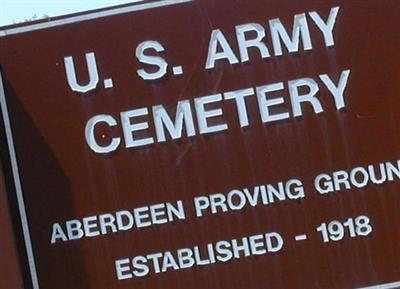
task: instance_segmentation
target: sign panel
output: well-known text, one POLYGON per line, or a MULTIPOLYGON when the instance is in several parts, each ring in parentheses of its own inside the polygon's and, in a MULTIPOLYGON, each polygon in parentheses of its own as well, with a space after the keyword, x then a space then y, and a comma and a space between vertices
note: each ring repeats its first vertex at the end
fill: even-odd
POLYGON ((19 260, 16 248, 16 241, 13 234, 12 228, 12 224, 11 219, 9 214, 8 203, 4 183, 3 173, 0 167, 0 237, 0 278, 2 281, 0 288, 8 288, 23 289, 22 278, 19 266, 19 260))
POLYGON ((9 173, 8 194, 17 194, 23 240, 33 289, 125 289, 129 288, 224 289, 330 288, 334 289, 373 288, 400 288, 400 163, 399 128, 400 112, 399 1, 226 1, 180 1, 164 0, 145 3, 9 28, 0 32, 1 102, 4 133, 1 159, 9 173))

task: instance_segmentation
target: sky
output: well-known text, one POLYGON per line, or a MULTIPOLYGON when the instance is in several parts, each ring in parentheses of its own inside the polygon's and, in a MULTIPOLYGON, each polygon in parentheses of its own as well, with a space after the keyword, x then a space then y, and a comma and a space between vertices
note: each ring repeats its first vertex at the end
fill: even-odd
POLYGON ((84 11, 124 4, 142 1, 143 0, 0 0, 0 26, 1 26, 23 22, 29 19, 40 19, 49 16, 51 17, 63 15, 84 11))

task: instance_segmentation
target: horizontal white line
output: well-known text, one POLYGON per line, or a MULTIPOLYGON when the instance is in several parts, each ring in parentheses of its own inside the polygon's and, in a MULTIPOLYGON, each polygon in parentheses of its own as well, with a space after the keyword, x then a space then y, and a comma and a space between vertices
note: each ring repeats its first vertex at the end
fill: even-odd
POLYGON ((27 32, 49 28, 74 23, 105 17, 137 11, 145 10, 160 7, 190 2, 194 0, 161 0, 161 1, 139 4, 137 4, 130 6, 118 8, 97 12, 90 13, 86 14, 52 21, 29 25, 21 27, 7 29, 0 31, 0 37, 27 32))
POLYGON ((303 235, 299 235, 295 236, 295 240, 298 241, 307 240, 307 235, 305 234, 301 234, 303 235))
POLYGON ((400 288, 400 281, 397 282, 389 283, 378 285, 371 286, 367 287, 357 288, 358 289, 396 289, 400 288))

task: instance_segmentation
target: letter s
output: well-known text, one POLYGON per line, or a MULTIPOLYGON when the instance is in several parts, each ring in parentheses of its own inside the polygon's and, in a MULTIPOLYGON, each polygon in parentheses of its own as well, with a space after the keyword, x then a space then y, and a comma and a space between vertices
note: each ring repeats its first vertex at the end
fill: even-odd
POLYGON ((154 80, 162 78, 167 72, 168 63, 162 57, 156 56, 149 56, 144 54, 145 49, 153 49, 157 52, 161 52, 165 50, 163 46, 157 41, 145 41, 138 45, 136 52, 136 57, 139 61, 139 62, 151 65, 157 66, 158 68, 157 72, 150 73, 143 69, 137 69, 137 73, 142 79, 147 80, 154 80))

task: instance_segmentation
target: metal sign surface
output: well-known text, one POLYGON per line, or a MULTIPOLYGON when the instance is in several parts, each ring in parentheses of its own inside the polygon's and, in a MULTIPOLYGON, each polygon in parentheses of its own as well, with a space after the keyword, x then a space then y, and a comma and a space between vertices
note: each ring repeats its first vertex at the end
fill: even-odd
POLYGON ((25 248, 18 248, 27 261, 32 289, 121 289, 134 288, 235 289, 322 288, 327 289, 400 288, 400 161, 399 130, 400 110, 399 1, 226 1, 161 0, 152 1, 42 22, 8 28, 0 32, 0 59, 1 71, 0 94, 3 129, 2 158, 8 194, 16 195, 19 216, 25 248))

